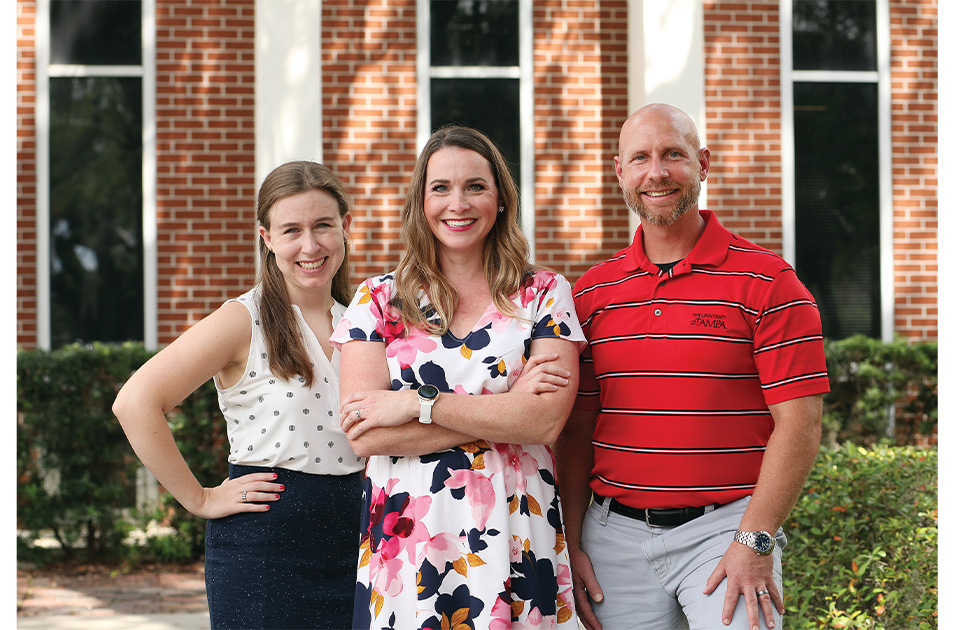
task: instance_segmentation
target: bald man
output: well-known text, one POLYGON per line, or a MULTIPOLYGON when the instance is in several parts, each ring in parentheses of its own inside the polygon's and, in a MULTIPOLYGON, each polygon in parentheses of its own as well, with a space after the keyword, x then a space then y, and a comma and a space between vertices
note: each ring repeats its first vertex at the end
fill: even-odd
POLYGON ((781 527, 800 493, 819 446, 823 394, 829 390, 819 314, 813 298, 783 258, 724 229, 711 211, 698 209, 699 192, 710 170, 710 150, 701 146, 695 124, 683 111, 669 105, 651 104, 636 111, 622 126, 614 168, 627 205, 641 220, 631 245, 588 271, 574 287, 575 305, 589 344, 581 358, 580 386, 574 410, 557 444, 557 463, 577 609, 586 629, 782 628, 781 558, 786 539, 781 527))

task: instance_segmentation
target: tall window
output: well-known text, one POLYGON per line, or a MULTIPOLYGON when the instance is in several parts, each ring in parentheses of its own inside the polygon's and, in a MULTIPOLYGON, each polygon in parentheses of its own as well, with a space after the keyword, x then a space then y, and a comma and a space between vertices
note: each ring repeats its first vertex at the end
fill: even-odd
POLYGON ((884 251, 883 229, 890 226, 890 183, 889 163, 884 150, 890 139, 883 126, 890 113, 879 88, 889 84, 879 51, 887 42, 879 40, 880 0, 789 0, 791 43, 790 127, 793 153, 793 179, 788 184, 794 192, 794 261, 796 270, 818 302, 825 336, 838 339, 857 334, 881 338, 889 309, 882 306, 886 301, 882 285, 886 275, 883 262, 889 264, 890 246, 884 251))
POLYGON ((129 0, 49 0, 44 4, 48 18, 47 116, 48 126, 47 182, 48 198, 48 306, 49 346, 75 342, 144 340, 143 151, 143 89, 142 2, 129 0))
POLYGON ((481 130, 499 147, 522 191, 532 191, 521 196, 522 222, 529 240, 533 241, 532 45, 531 0, 418 0, 419 28, 419 67, 421 104, 419 134, 421 143, 434 130, 447 123, 467 125, 481 130))

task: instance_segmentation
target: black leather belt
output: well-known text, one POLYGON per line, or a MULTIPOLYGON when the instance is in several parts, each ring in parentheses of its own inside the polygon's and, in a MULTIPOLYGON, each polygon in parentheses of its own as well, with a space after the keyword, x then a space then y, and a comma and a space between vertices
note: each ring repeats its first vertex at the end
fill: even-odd
MULTIPOLYGON (((715 504, 710 506, 675 508, 652 508, 646 509, 630 507, 611 499, 609 511, 644 522, 651 526, 658 527, 677 527, 699 517, 719 506, 715 504)), ((605 498, 598 494, 594 494, 594 501, 601 506, 604 502, 605 498)))

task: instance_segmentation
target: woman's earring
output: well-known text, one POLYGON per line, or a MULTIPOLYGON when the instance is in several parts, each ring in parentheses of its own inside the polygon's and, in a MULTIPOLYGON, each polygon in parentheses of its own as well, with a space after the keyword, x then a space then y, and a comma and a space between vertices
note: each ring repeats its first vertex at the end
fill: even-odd
POLYGON ((499 206, 498 209, 498 213, 503 213, 505 209, 505 207, 503 206, 499 206))

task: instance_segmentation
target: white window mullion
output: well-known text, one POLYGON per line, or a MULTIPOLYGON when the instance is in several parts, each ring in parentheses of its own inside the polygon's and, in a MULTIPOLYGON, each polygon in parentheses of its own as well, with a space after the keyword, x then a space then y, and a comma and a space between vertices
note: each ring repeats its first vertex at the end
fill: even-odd
POLYGON ((880 251, 881 307, 882 341, 891 342, 894 337, 895 286, 894 285, 893 194, 891 76, 890 10, 888 0, 877 0, 877 24, 876 28, 878 68, 879 184, 880 214, 880 251))
POLYGON ((50 183, 49 156, 50 125, 49 90, 50 31, 49 17, 50 13, 50 0, 38 0, 36 24, 36 94, 35 113, 36 135, 36 239, 37 333, 37 344, 39 348, 48 350, 51 346, 50 235, 49 225, 50 199, 49 191, 50 183))
POLYGON ((535 144, 533 72, 533 25, 532 2, 528 0, 520 0, 519 7, 519 61, 520 127, 521 133, 520 144, 521 176, 520 187, 521 223, 524 234, 529 244, 529 255, 531 262, 535 261, 535 144))
POLYGON ((429 0, 417 0, 417 96, 418 100, 417 115, 417 151, 419 154, 430 135, 431 119, 430 96, 430 9, 429 0))
POLYGON ((142 65, 140 69, 142 78, 143 135, 142 140, 142 216, 144 303, 144 346, 152 351, 158 347, 158 294, 157 211, 157 180, 156 65, 156 47, 155 0, 142 0, 142 65))

